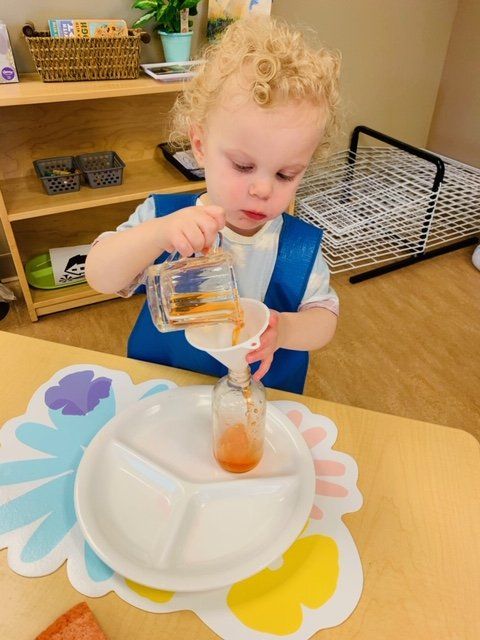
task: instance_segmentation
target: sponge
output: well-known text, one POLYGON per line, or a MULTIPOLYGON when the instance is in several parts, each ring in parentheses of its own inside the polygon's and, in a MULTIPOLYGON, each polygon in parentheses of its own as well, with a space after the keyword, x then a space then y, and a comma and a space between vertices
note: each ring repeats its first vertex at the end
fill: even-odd
POLYGON ((61 616, 39 635, 34 640, 108 640, 98 624, 92 612, 86 602, 80 602, 61 616))

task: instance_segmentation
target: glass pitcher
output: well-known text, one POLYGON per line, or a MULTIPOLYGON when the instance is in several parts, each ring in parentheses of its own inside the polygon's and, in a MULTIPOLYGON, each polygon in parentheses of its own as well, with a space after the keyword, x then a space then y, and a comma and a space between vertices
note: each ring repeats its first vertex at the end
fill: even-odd
POLYGON ((149 309, 155 326, 162 332, 166 332, 184 329, 192 325, 231 322, 237 325, 241 322, 241 311, 237 285, 231 256, 221 249, 221 235, 218 234, 216 244, 207 254, 193 257, 181 258, 178 253, 170 255, 165 262, 149 267, 147 274, 146 290, 149 309))

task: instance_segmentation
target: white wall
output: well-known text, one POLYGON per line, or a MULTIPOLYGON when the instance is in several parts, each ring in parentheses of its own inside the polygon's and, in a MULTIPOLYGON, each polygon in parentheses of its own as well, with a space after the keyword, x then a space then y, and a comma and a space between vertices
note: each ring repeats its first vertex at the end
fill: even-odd
POLYGON ((460 0, 458 10, 453 28, 432 122, 428 143, 428 148, 480 168, 480 0, 460 0))
POLYGON ((427 139, 458 0, 295 0, 274 0, 273 13, 287 18, 290 23, 308 25, 318 32, 320 40, 329 46, 340 50, 343 56, 342 91, 346 112, 346 129, 348 134, 356 124, 365 124, 417 146, 425 146, 427 139))

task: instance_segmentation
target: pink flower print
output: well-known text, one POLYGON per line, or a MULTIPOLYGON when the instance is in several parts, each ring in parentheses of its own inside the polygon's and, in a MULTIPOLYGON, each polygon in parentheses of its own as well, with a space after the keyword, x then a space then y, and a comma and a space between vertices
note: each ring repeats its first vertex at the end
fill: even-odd
MULTIPOLYGON (((339 477, 344 476, 346 472, 346 468, 345 464, 337 460, 327 459, 317 459, 313 450, 317 445, 325 440, 327 433, 325 429, 321 426, 308 427, 303 430, 301 428, 304 415, 301 411, 296 410, 292 410, 287 413, 288 418, 294 423, 301 433, 312 452, 317 480, 316 481, 316 496, 325 496, 331 498, 344 498, 349 495, 348 488, 341 484, 330 480, 331 477, 339 477)), ((324 511, 314 504, 311 511, 310 516, 312 519, 321 520, 324 516, 324 511)), ((330 455, 333 453, 330 448, 325 454, 330 455)))

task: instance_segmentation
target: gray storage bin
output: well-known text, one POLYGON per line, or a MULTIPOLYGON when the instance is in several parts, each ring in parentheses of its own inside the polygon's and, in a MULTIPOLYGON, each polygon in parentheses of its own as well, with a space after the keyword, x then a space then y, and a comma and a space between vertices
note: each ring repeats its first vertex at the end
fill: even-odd
POLYGON ((112 151, 107 151, 78 155, 75 159, 78 166, 84 175, 86 181, 91 188, 97 188, 113 186, 122 184, 123 176, 123 169, 125 165, 116 152, 112 151))
POLYGON ((78 170, 66 176, 48 175, 55 170, 72 171, 76 169, 75 161, 73 156, 64 156, 35 160, 33 163, 37 175, 41 180, 48 195, 54 195, 67 192, 79 191, 80 186, 80 173, 78 170))

